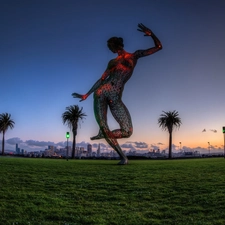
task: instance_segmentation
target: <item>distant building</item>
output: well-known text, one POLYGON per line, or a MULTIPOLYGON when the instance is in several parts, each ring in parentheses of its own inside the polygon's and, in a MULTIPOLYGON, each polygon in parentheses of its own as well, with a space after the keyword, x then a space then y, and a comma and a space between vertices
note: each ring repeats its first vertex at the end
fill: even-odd
POLYGON ((92 146, 93 145, 89 144, 87 146, 87 156, 90 157, 92 156, 92 146))
POLYGON ((166 152, 167 151, 163 150, 162 149, 161 154, 166 154, 166 152))
POLYGON ((79 153, 80 155, 79 151, 79 147, 76 147, 75 150, 75 157, 79 157, 79 153))
POLYGON ((18 144, 16 144, 16 154, 20 154, 21 152, 20 151, 20 147, 19 149, 18 144))
POLYGON ((56 147, 54 146, 50 146, 49 144, 48 149, 49 150, 55 151, 56 149, 56 147))
POLYGON ((118 153, 114 150, 112 151, 113 153, 112 157, 119 157, 118 153))
POLYGON ((192 156, 193 154, 193 152, 184 152, 184 155, 187 156, 192 156))
POLYGON ((97 157, 100 157, 100 143, 98 146, 97 153, 97 157))
POLYGON ((50 149, 50 146, 48 146, 48 149, 45 149, 44 154, 45 157, 52 157, 50 156, 54 155, 54 151, 51 147, 50 149))
POLYGON ((84 156, 83 152, 84 154, 84 147, 80 147, 79 152, 79 157, 80 157, 84 156))

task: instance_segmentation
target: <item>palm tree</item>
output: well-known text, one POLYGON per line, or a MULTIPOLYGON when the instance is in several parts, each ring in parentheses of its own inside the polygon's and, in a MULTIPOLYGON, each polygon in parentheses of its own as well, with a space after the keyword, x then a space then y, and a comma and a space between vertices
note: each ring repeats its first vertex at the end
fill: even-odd
POLYGON ((179 128, 182 123, 180 118, 178 112, 174 110, 175 111, 171 111, 167 112, 163 111, 163 114, 161 114, 159 119, 158 120, 159 127, 160 127, 164 130, 168 131, 169 133, 169 158, 172 158, 172 133, 174 129, 175 128, 179 128))
POLYGON ((2 143, 2 155, 4 155, 4 151, 5 139, 5 134, 8 129, 9 128, 13 129, 14 127, 15 122, 11 119, 11 114, 6 113, 2 113, 1 115, 0 113, 0 132, 4 133, 3 134, 2 143))
POLYGON ((66 107, 66 110, 62 115, 63 124, 65 124, 72 130, 73 136, 72 154, 72 158, 76 157, 75 156, 76 137, 77 133, 78 123, 79 120, 83 120, 85 118, 86 114, 82 112, 83 108, 82 106, 81 109, 80 109, 78 105, 70 105, 72 106, 66 107))

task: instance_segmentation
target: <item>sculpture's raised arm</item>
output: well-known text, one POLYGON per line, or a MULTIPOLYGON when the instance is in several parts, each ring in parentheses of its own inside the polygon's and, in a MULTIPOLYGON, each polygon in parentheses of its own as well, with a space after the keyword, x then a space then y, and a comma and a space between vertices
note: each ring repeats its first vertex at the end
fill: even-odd
POLYGON ((138 50, 135 52, 135 56, 138 58, 150 55, 162 49, 162 45, 160 41, 152 31, 153 30, 151 30, 141 23, 139 25, 138 23, 138 28, 137 30, 146 34, 143 36, 151 36, 154 42, 155 46, 151 48, 144 50, 138 50))

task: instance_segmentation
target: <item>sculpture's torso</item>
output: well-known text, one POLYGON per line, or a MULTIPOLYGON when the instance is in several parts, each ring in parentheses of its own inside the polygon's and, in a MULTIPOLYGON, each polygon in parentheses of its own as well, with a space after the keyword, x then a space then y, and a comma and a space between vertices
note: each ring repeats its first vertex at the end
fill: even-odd
POLYGON ((113 59, 109 61, 107 70, 111 71, 110 72, 109 76, 104 80, 103 85, 100 86, 96 92, 98 93, 96 94, 102 94, 112 97, 113 94, 119 94, 121 95, 125 84, 130 78, 133 72, 135 66, 137 62, 137 59, 133 56, 135 55, 130 53, 126 53, 122 55, 120 55, 114 59, 113 59))

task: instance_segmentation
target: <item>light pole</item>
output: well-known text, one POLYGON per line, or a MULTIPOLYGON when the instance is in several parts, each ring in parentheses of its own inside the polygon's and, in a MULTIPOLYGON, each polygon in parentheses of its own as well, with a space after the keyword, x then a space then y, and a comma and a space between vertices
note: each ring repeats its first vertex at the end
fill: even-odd
POLYGON ((224 136, 224 159, 225 157, 225 125, 222 129, 224 136))
POLYGON ((209 154, 210 156, 210 142, 208 142, 208 146, 209 154))
POLYGON ((181 144, 183 143, 179 142, 180 146, 180 153, 181 151, 181 144))
POLYGON ((68 160, 68 140, 70 136, 70 133, 68 132, 66 132, 67 144, 67 162, 68 160))

